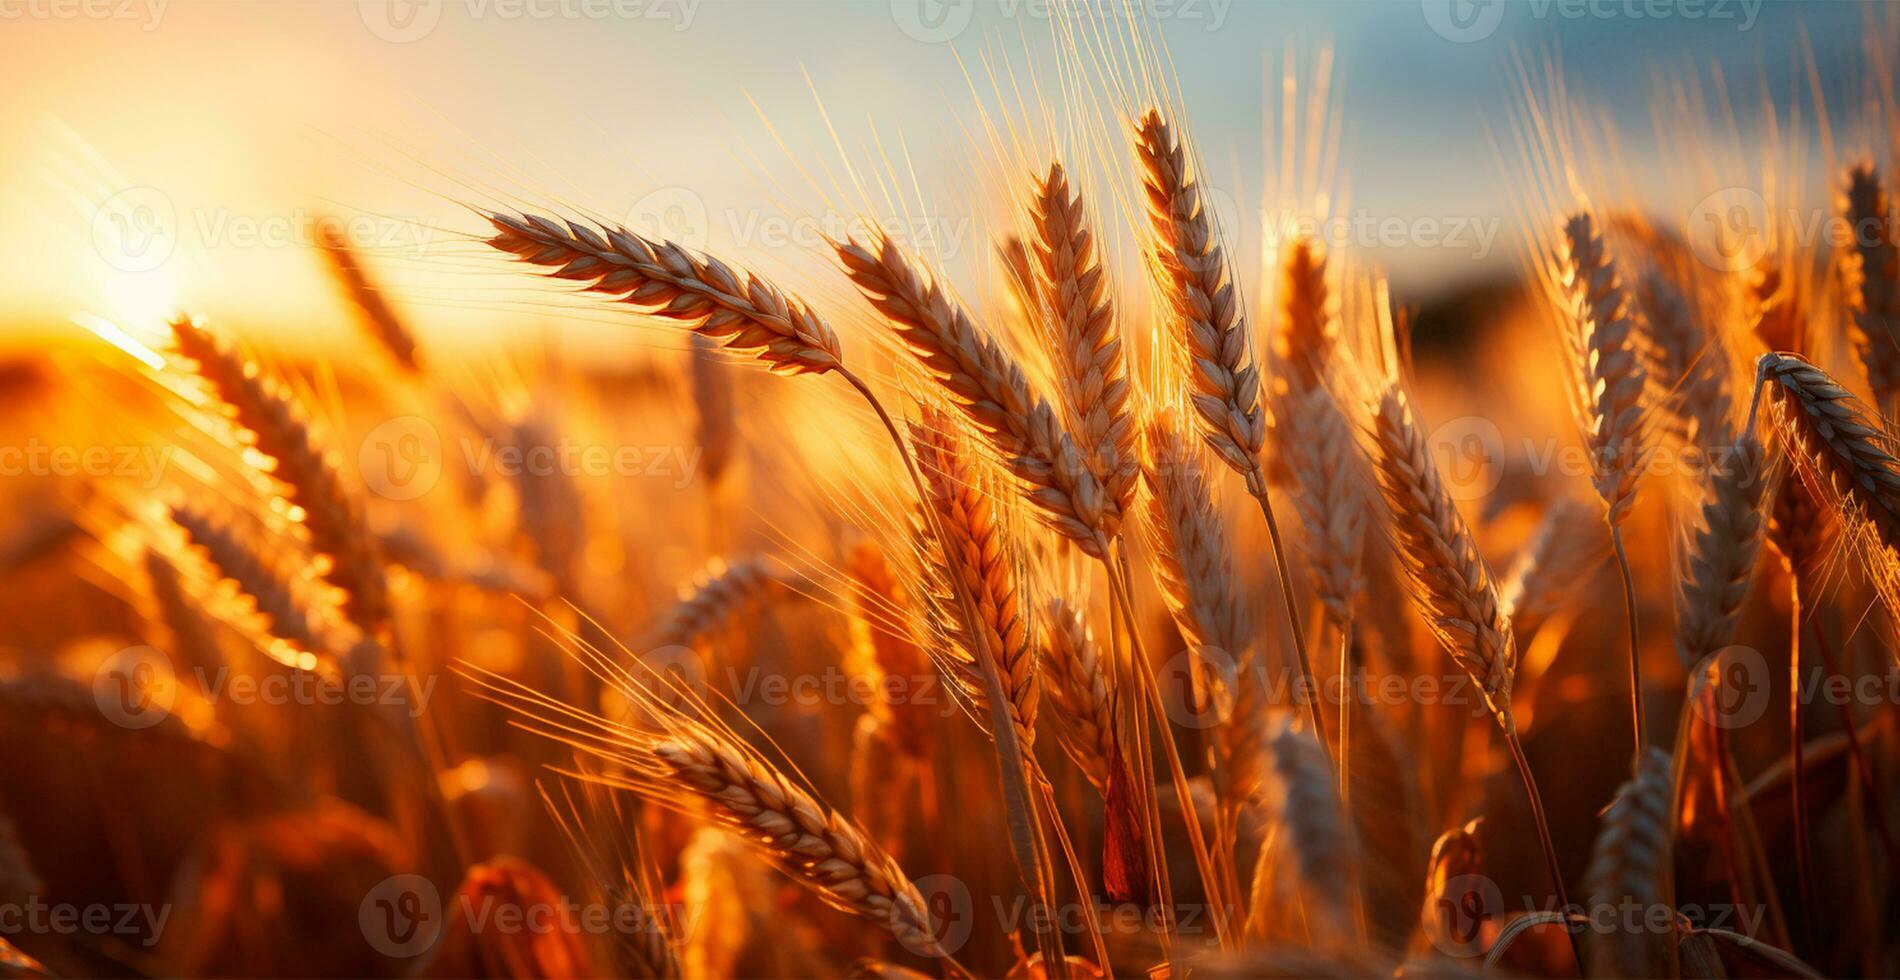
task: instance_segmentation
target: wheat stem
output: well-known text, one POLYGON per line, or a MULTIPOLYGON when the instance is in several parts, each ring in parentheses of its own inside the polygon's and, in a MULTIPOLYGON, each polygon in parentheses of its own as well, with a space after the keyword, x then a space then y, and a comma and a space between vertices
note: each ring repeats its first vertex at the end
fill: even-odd
POLYGON ((1622 538, 1620 526, 1612 525, 1610 530, 1621 579, 1629 642, 1629 664, 1631 711, 1634 736, 1633 768, 1639 764, 1646 741, 1645 715, 1642 700, 1641 650, 1637 606, 1633 586, 1633 578, 1622 538))

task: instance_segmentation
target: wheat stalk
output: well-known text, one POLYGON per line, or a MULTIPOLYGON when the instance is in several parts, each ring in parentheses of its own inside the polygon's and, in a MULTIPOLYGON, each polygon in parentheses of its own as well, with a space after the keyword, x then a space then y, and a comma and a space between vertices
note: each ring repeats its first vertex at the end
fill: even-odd
POLYGON ((1089 471, 1081 451, 1061 425, 1053 408, 1031 389, 1021 367, 992 339, 984 334, 939 285, 917 270, 889 236, 880 234, 867 244, 853 240, 836 244, 836 251, 847 273, 869 301, 892 325, 923 367, 941 385, 1015 475, 1025 483, 1028 498, 1040 508, 1051 525, 1094 558, 1107 555, 1109 540, 1119 532, 1121 509, 1089 471))
POLYGON ((296 507, 314 549, 329 558, 327 565, 320 565, 322 575, 344 592, 343 612, 367 636, 378 636, 391 612, 384 570, 359 499, 347 489, 334 461, 321 449, 298 404, 281 383, 265 375, 256 363, 190 318, 179 317, 171 325, 179 352, 196 363, 198 372, 230 408, 234 422, 248 432, 256 450, 276 461, 271 473, 283 488, 285 499, 296 507))
POLYGON ((734 268, 714 256, 697 255, 673 242, 651 240, 617 225, 592 227, 577 221, 563 221, 540 215, 491 213, 486 216, 497 232, 487 243, 534 265, 553 268, 550 277, 585 283, 584 290, 614 296, 648 314, 680 322, 729 349, 756 357, 776 371, 790 374, 827 372, 842 366, 842 350, 833 329, 808 305, 762 278, 734 268))
POLYGON ((1853 340, 1872 387, 1876 405, 1888 413, 1900 405, 1900 246, 1896 246, 1889 200, 1874 167, 1864 164, 1850 168, 1843 204, 1854 238, 1853 259, 1846 268, 1850 283, 1853 340))
POLYGON ((1606 505, 1611 526, 1619 525, 1628 514, 1641 470, 1644 417, 1642 399, 1646 379, 1638 320, 1605 244, 1589 212, 1581 212, 1569 218, 1563 230, 1568 249, 1564 266, 1564 285, 1569 291, 1572 353, 1584 416, 1585 435, 1591 451, 1595 486, 1606 505))
POLYGON ((1062 164, 1054 162, 1036 189, 1032 212, 1038 236, 1034 243, 1038 289, 1047 299, 1054 321, 1054 343, 1062 401, 1070 416, 1073 438, 1083 448, 1091 473, 1120 512, 1130 509, 1140 470, 1135 422, 1129 405, 1131 390, 1104 268, 1100 264, 1080 194, 1072 191, 1062 164))

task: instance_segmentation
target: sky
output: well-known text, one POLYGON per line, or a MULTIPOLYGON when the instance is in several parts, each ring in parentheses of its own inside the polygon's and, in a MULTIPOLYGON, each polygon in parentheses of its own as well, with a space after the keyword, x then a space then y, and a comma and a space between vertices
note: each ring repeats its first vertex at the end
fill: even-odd
MULTIPOLYGON (((183 306, 298 345, 349 330, 338 297, 309 249, 314 218, 335 215, 392 295, 430 335, 489 340, 563 311, 481 265, 470 206, 552 205, 642 223, 787 274, 822 275, 821 235, 847 229, 856 206, 889 198, 955 279, 975 285, 1020 165, 987 136, 998 106, 1059 102, 1058 11, 1029 0, 0 0, 0 48, 10 111, 0 116, 0 204, 13 219, 0 229, 0 335, 19 341, 86 313, 137 328, 183 306)), ((1629 168, 1669 188, 1680 164, 1657 148, 1651 107, 1664 72, 1720 72, 1739 92, 1764 83, 1785 103, 1799 103, 1808 50, 1830 103, 1849 104, 1858 90, 1869 11, 1854 3, 1783 4, 1733 0, 1414 0, 1278 3, 1241 0, 1141 0, 1143 28, 1160 40, 1218 206, 1242 252, 1258 257, 1256 216, 1280 170, 1272 111, 1288 63, 1305 80, 1330 50, 1339 116, 1337 232, 1389 272, 1403 297, 1510 271, 1517 260, 1509 116, 1523 101, 1522 65, 1554 63, 1573 96, 1603 110, 1619 127, 1629 168)), ((1757 100, 1742 95, 1737 129, 1754 130, 1757 100)))

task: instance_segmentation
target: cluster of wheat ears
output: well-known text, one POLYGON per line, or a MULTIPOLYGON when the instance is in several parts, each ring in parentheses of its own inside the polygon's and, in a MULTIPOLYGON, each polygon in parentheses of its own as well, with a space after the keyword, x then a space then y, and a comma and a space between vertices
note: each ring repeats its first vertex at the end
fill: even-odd
MULTIPOLYGON (((1682 229, 1575 199, 1532 235, 1538 317, 1558 323, 1593 496, 1540 487, 1506 575, 1479 532, 1504 521, 1448 478, 1413 394, 1403 322, 1316 241, 1286 242, 1271 309, 1252 311, 1177 115, 1138 107, 1121 129, 1137 188, 1090 188, 1058 158, 1017 187, 1021 234, 998 244, 1002 301, 968 308, 905 242, 877 231, 831 242, 840 286, 819 303, 716 256, 583 217, 484 209, 486 246, 612 310, 678 331, 692 368, 599 402, 697 445, 710 526, 618 513, 568 474, 456 474, 417 504, 370 491, 322 406, 343 400, 337 375, 281 371, 201 320, 180 316, 128 386, 178 446, 176 488, 135 494, 104 489, 7 544, 9 572, 71 544, 170 672, 131 676, 162 713, 105 718, 71 665, 9 674, 4 847, 7 896, 161 896, 178 917, 151 937, 12 934, 7 971, 709 977, 741 974, 1362 976, 1507 974, 1719 977, 1893 970, 1895 708, 1811 698, 1808 678, 1887 677, 1900 609, 1900 248, 1882 171, 1852 165, 1838 189, 1852 244, 1770 248, 1730 269, 1699 260, 1682 229), (879 433, 812 506, 773 507, 771 483, 837 464, 810 425, 746 413, 795 411, 775 388, 804 385, 842 426, 879 433), (1128 315, 1104 251, 1099 197, 1134 200, 1153 311, 1128 315), (652 576, 668 546, 710 565, 669 606, 638 605, 600 581, 603 552, 652 576), (213 684, 227 672, 371 683, 378 696, 260 706, 213 684), (757 700, 729 680, 753 668, 869 681, 812 706, 757 700), (496 905, 613 908, 604 930, 564 912, 549 929, 509 928, 472 911, 496 905), (437 889, 429 943, 405 948, 403 888, 437 889), (1385 680, 1439 676, 1439 697, 1381 698, 1385 680), (1689 447, 1717 465, 1657 477, 1652 461, 1689 447), (873 324, 868 353, 850 350, 826 314, 873 324), (738 536, 748 513, 810 526, 738 536), (1735 705, 1758 697, 1772 706, 1735 723, 1735 705), (1253 504, 1224 506, 1235 480, 1253 504)), ((474 398, 413 334, 349 244, 332 236, 322 250, 381 354, 369 378, 438 425, 528 448, 557 440, 564 418, 542 399, 474 398)))

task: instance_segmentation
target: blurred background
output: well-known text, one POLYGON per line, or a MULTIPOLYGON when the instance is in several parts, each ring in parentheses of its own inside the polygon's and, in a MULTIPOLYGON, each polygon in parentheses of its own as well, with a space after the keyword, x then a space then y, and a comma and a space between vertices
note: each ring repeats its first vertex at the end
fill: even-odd
MULTIPOLYGON (((380 267, 423 334, 480 346, 528 326, 509 293, 470 279, 460 233, 472 229, 464 204, 554 199, 763 263, 802 261, 770 252, 810 251, 828 206, 811 187, 846 181, 844 159, 898 158, 938 223, 937 260, 957 272, 989 261, 982 215, 968 213, 972 181, 995 192, 1021 176, 972 165, 982 106, 1055 84, 1057 18, 1043 0, 872 0, 858 3, 703 0, 283 0, 257 4, 185 0, 0 0, 0 45, 9 68, 9 110, 0 121, 1 204, 11 219, 0 232, 0 333, 11 346, 36 344, 81 311, 136 328, 186 304, 268 344, 321 345, 351 340, 340 299, 308 252, 315 217, 348 216, 352 244, 380 267), (827 173, 788 178, 790 158, 827 173)), ((1438 0, 1310 4, 1145 0, 1140 6, 1163 41, 1237 250, 1257 265, 1265 194, 1284 169, 1272 134, 1283 72, 1309 77, 1329 44, 1340 115, 1341 235, 1390 274, 1402 304, 1421 305, 1512 271, 1522 246, 1508 195, 1514 139, 1505 119, 1531 79, 1561 72, 1573 92, 1614 119, 1632 172, 1657 174, 1641 190, 1686 213, 1700 195, 1657 150, 1659 72, 1718 74, 1734 82, 1735 128, 1744 140, 1760 122, 1761 93, 1784 105, 1810 105, 1809 74, 1834 105, 1851 102, 1864 75, 1860 46, 1878 6, 1716 0, 1703 4, 1438 0)))

